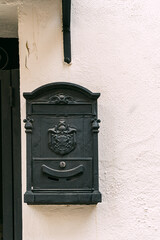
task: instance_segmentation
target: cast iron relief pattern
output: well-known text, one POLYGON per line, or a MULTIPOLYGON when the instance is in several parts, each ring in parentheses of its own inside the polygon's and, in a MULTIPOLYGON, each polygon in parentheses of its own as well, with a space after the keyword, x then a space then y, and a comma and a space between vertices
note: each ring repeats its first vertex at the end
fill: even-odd
POLYGON ((64 93, 60 93, 56 95, 49 98, 49 102, 56 104, 65 104, 74 103, 75 101, 71 96, 63 94, 64 93))
POLYGON ((32 133, 33 124, 32 126, 32 124, 34 120, 32 119, 28 116, 27 118, 22 121, 25 123, 25 127, 26 131, 24 132, 28 133, 32 133))
POLYGON ((49 148, 56 153, 62 155, 64 155, 74 150, 76 146, 76 129, 69 126, 64 120, 60 120, 59 123, 52 128, 48 129, 49 137, 49 148))
POLYGON ((97 119, 95 118, 91 120, 92 124, 92 132, 98 133, 99 131, 99 126, 100 128, 99 123, 101 122, 100 119, 97 119))

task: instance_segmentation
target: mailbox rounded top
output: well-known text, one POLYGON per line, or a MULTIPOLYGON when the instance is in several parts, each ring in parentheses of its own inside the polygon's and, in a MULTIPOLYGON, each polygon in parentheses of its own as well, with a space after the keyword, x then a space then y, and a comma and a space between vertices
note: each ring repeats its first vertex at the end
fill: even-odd
POLYGON ((98 99, 100 95, 100 93, 93 93, 89 90, 86 88, 76 84, 67 82, 53 82, 55 83, 50 83, 42 86, 38 88, 31 92, 27 92, 23 93, 24 98, 27 99, 33 99, 42 95, 48 92, 48 91, 52 91, 60 89, 64 89, 73 90, 81 93, 87 96, 88 98, 93 99, 98 99))

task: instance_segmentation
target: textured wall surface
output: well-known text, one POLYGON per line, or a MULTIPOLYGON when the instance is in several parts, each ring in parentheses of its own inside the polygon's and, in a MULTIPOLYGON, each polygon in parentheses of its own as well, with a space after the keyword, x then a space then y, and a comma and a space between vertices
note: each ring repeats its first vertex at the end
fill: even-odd
MULTIPOLYGON (((21 79, 21 94, 25 91, 30 91, 44 84, 57 81, 64 81, 76 83, 84 86, 94 92, 102 92, 99 101, 99 117, 102 121, 99 136, 99 153, 100 189, 103 195, 103 202, 95 206, 29 206, 23 203, 23 240, 67 240, 136 240, 160 240, 160 122, 160 16, 159 12, 160 4, 159 0, 78 0, 72 1, 72 64, 69 66, 63 63, 63 46, 61 12, 61 0, 55 0, 29 0, 19 6, 19 27, 20 49, 21 79)), ((22 122, 22 162, 23 194, 25 190, 26 177, 25 172, 26 157, 25 148, 25 134, 22 122)), ((25 119, 25 102, 22 96, 21 101, 22 119, 25 119)))

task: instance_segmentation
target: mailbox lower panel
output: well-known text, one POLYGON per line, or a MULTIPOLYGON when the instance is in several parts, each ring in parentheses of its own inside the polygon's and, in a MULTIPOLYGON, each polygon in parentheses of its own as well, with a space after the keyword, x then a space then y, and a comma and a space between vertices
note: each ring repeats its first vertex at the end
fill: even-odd
POLYGON ((74 159, 65 161, 66 165, 66 167, 62 170, 60 167, 60 160, 43 160, 39 159, 33 161, 33 190, 70 190, 74 189, 79 190, 92 190, 92 158, 91 160, 81 161, 77 159, 75 161, 74 159))
POLYGON ((38 205, 49 204, 47 205, 52 204, 86 204, 90 205, 91 204, 96 204, 99 202, 101 202, 101 193, 98 191, 94 191, 90 193, 88 192, 76 192, 78 193, 72 192, 62 193, 58 192, 46 193, 48 192, 40 193, 36 193, 29 191, 25 193, 24 198, 24 202, 25 202, 29 205, 40 204, 38 205))

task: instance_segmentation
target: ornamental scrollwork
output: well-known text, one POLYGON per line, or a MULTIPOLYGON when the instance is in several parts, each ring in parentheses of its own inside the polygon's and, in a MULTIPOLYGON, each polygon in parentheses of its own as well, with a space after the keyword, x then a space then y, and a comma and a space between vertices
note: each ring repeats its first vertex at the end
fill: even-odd
POLYGON ((101 123, 100 119, 97 119, 95 118, 91 120, 92 124, 92 132, 98 133, 100 131, 98 130, 100 126, 99 125, 100 121, 101 123))
POLYGON ((49 102, 50 102, 54 104, 67 104, 75 102, 75 101, 71 96, 63 94, 64 93, 60 93, 58 94, 53 96, 49 98, 49 102))
POLYGON ((34 120, 32 119, 28 116, 27 118, 22 121, 25 123, 25 127, 26 131, 24 132, 28 133, 32 133, 33 124, 32 126, 32 124, 34 120))

